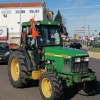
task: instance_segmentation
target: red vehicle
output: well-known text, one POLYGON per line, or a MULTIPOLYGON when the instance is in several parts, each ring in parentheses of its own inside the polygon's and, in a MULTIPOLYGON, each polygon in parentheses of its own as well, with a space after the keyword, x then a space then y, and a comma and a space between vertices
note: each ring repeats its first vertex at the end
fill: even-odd
POLYGON ((18 44, 14 43, 10 43, 10 49, 17 49, 18 48, 18 44))

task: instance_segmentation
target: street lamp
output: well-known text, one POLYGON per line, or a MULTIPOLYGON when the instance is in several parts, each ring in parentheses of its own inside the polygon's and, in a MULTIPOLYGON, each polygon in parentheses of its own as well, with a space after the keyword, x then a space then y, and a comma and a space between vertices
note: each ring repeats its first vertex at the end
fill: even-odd
POLYGON ((84 18, 84 36, 85 38, 85 33, 86 21, 86 8, 87 0, 86 0, 85 7, 84 18))
POLYGON ((19 27, 20 39, 20 45, 21 43, 21 10, 22 4, 22 0, 20 0, 20 23, 19 27))
POLYGON ((21 12, 22 0, 20 0, 20 34, 21 32, 21 12))

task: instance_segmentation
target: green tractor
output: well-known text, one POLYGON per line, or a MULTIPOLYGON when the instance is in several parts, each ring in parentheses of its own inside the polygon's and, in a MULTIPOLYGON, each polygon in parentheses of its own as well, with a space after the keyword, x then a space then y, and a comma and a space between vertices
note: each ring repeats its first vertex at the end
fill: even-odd
POLYGON ((9 79, 11 83, 12 86, 16 88, 21 88, 26 87, 30 80, 39 81, 39 87, 40 93, 43 99, 46 100, 57 100, 63 97, 64 89, 64 88, 69 87, 75 87, 75 89, 77 89, 79 94, 84 95, 90 95, 94 94, 96 90, 97 84, 96 78, 94 72, 90 69, 89 68, 89 56, 87 52, 81 50, 70 48, 63 47, 62 42, 60 31, 60 25, 58 22, 54 21, 35 21, 35 27, 39 34, 39 35, 36 39, 32 38, 32 31, 30 27, 32 22, 28 21, 30 22, 23 22, 22 25, 21 44, 19 48, 15 50, 15 49, 11 51, 8 63, 8 71, 9 79))

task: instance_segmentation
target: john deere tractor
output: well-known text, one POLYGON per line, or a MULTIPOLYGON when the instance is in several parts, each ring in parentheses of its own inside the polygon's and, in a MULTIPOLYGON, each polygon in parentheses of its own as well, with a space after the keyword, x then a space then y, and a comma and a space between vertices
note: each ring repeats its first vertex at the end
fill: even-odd
POLYGON ((34 33, 30 27, 32 27, 31 22, 32 21, 27 22, 23 22, 22 25, 21 44, 19 48, 15 50, 15 49, 11 51, 8 64, 8 71, 9 79, 11 83, 12 86, 16 88, 21 88, 26 87, 30 80, 39 81, 39 87, 40 93, 43 99, 44 100, 57 100, 63 97, 64 89, 65 88, 71 87, 75 87, 78 91, 79 94, 84 95, 92 95, 96 90, 97 85, 96 78, 94 72, 90 69, 89 68, 89 56, 87 52, 80 50, 71 48, 67 48, 62 46, 62 41, 60 31, 60 25, 58 22, 54 21, 35 21, 35 26, 32 26, 35 28, 39 35, 35 38, 33 38, 34 33))

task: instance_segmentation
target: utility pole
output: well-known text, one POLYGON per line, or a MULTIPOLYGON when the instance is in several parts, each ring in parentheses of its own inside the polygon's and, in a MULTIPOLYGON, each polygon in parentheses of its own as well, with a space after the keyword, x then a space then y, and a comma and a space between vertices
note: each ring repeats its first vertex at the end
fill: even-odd
POLYGON ((21 10, 22 4, 22 0, 20 0, 20 23, 19 28, 20 40, 20 45, 21 43, 21 29, 22 31, 21 24, 21 10))
POLYGON ((20 0, 20 35, 21 33, 21 10, 22 4, 22 0, 20 0))
POLYGON ((85 36, 86 32, 85 34, 86 22, 86 8, 87 0, 86 0, 85 7, 84 18, 84 38, 85 36))
POLYGON ((90 28, 88 24, 88 35, 90 38, 90 28))

